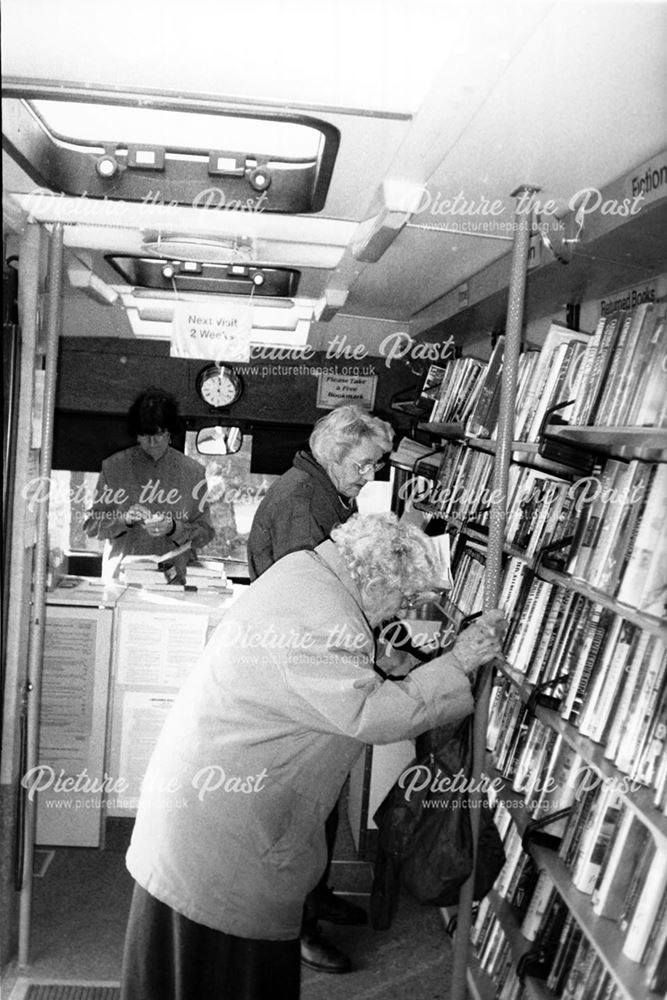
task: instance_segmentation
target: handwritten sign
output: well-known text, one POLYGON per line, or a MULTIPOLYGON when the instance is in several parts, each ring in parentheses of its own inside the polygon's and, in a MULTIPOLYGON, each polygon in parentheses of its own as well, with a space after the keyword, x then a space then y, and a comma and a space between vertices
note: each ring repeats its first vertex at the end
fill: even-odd
POLYGON ((232 362, 248 362, 250 358, 250 341, 252 329, 252 311, 250 306, 243 303, 200 303, 181 301, 176 303, 172 323, 170 356, 175 357, 205 359, 232 362))
POLYGON ((369 411, 373 409, 377 387, 377 375, 367 376, 354 376, 323 372, 318 377, 317 407, 323 409, 333 409, 338 406, 354 403, 369 411))

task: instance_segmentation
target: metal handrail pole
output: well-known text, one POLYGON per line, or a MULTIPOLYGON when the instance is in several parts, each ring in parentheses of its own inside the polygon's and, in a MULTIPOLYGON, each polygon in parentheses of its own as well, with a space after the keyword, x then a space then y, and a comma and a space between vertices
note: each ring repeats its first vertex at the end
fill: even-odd
MULTIPOLYGON (((38 764, 42 674, 46 603, 45 598, 48 567, 48 503, 40 503, 37 508, 36 537, 26 692, 27 708, 27 735, 26 768, 28 772, 38 764)), ((52 229, 48 260, 48 287, 45 356, 45 371, 39 468, 40 482, 50 482, 51 471, 58 345, 60 330, 63 275, 63 226, 57 223, 52 229)), ((29 964, 32 903, 32 881, 37 804, 29 795, 25 801, 25 834, 23 856, 23 883, 20 896, 18 961, 19 967, 24 968, 29 964)))
MULTIPOLYGON (((489 534, 484 589, 484 611, 498 607, 500 592, 507 508, 507 496, 513 437, 518 365, 522 335, 524 300, 531 228, 530 195, 539 190, 531 186, 522 186, 511 195, 517 199, 514 221, 515 226, 508 299, 508 308, 504 350, 497 440, 493 474, 493 501, 490 508, 489 534)), ((471 783, 470 810, 473 844, 473 871, 460 891, 457 914, 450 1000, 465 1000, 478 839, 481 797, 479 790, 486 757, 486 738, 490 699, 493 682, 494 668, 492 663, 480 671, 476 682, 471 783)))

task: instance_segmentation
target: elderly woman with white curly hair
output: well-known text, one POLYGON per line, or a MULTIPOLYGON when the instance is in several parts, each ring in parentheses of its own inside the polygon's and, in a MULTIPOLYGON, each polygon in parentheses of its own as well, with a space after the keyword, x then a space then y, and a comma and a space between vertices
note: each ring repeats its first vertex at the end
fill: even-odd
POLYGON ((303 901, 326 864, 324 821, 365 743, 382 744, 407 738, 472 712, 471 674, 501 652, 502 613, 490 611, 466 630, 450 651, 416 668, 401 681, 387 682, 374 670, 375 648, 373 629, 398 611, 405 599, 443 585, 431 542, 419 529, 401 523, 392 515, 354 516, 312 551, 296 551, 274 564, 232 605, 179 694, 155 749, 145 780, 126 864, 136 883, 127 931, 122 1000, 296 1000, 299 995, 299 939, 303 901))

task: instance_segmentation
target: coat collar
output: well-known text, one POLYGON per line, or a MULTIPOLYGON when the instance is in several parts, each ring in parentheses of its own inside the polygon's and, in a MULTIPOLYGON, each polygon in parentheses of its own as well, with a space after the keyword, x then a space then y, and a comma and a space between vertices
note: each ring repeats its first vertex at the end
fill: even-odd
POLYGON ((315 548, 312 554, 322 562, 338 579, 359 606, 364 618, 366 618, 360 591, 347 566, 338 551, 335 544, 330 539, 326 539, 315 548))

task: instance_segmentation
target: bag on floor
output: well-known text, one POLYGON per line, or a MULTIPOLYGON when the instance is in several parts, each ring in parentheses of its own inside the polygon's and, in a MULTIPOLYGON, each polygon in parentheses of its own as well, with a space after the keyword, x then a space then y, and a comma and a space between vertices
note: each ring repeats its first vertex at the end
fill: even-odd
MULTIPOLYGON (((471 773, 472 716, 453 726, 445 726, 429 731, 417 740, 417 760, 403 772, 373 817, 379 829, 379 874, 391 872, 390 882, 395 882, 395 873, 399 871, 402 884, 422 903, 444 906, 457 904, 460 888, 472 873, 472 847, 471 808, 464 778, 471 773), (457 775, 464 791, 451 789, 457 775)), ((492 817, 488 799, 483 795, 480 802, 478 853, 473 894, 475 901, 483 898, 491 889, 505 862, 503 844, 492 817)), ((378 920, 390 920, 395 902, 383 897, 384 886, 378 878, 376 906, 378 920)), ((370 911, 373 917, 373 898, 370 911)))

